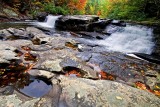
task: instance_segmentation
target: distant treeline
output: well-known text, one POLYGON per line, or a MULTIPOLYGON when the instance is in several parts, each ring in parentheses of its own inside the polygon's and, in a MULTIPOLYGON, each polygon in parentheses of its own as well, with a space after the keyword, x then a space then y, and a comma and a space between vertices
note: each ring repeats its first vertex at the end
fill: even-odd
POLYGON ((144 20, 148 18, 151 18, 156 19, 160 18, 160 0, 2 0, 0 1, 18 10, 19 12, 24 13, 28 12, 33 15, 35 15, 39 12, 43 12, 44 11, 53 14, 95 14, 101 16, 99 17, 107 18, 105 17, 112 18, 121 19, 140 20, 144 20))

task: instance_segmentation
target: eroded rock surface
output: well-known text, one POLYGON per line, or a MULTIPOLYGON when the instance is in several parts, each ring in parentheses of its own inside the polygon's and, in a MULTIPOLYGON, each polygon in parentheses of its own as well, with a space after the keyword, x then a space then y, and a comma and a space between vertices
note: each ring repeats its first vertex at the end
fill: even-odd
MULTIPOLYGON (((137 106, 141 106, 158 107, 160 104, 160 99, 156 96, 159 96, 160 78, 160 65, 143 60, 137 59, 118 52, 110 52, 106 51, 104 47, 88 41, 80 37, 81 33, 74 33, 78 36, 75 37, 73 33, 70 33, 69 38, 65 33, 61 32, 57 32, 57 34, 51 36, 44 33, 43 31, 33 27, 27 27, 26 29, 22 28, 18 29, 12 28, 0 30, 0 35, 3 35, 0 41, 0 78, 4 84, 0 86, 0 106, 3 107, 10 106, 21 107, 25 106, 26 107, 69 107, 84 106, 82 107, 106 106, 110 107, 129 106, 133 107, 137 106), (52 84, 52 88, 45 94, 39 98, 35 98, 28 96, 24 93, 18 89, 22 89, 32 83, 33 83, 30 78, 33 76, 36 77, 43 77, 39 79, 47 84, 52 84), (18 36, 18 38, 12 39, 7 39, 13 36, 14 37, 18 36), (10 76, 13 78, 6 82, 10 76), (17 68, 15 66, 16 64, 21 67, 17 68), (8 65, 2 66, 7 63, 12 65, 8 65), (49 81, 49 83, 45 81, 49 81)), ((82 22, 89 23, 85 21, 96 19, 83 19, 82 22)), ((84 33, 88 35, 92 35, 92 33, 84 33)), ((97 39, 96 37, 93 39, 97 39)))

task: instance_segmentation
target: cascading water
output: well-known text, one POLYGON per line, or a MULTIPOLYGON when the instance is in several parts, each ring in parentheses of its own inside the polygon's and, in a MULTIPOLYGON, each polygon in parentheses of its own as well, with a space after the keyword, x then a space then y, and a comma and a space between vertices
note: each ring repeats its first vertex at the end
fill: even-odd
POLYGON ((139 26, 127 25, 127 26, 123 28, 120 30, 116 31, 116 32, 111 34, 109 37, 104 40, 96 41, 96 43, 100 45, 104 45, 106 48, 107 49, 112 51, 116 51, 126 53, 134 53, 132 52, 140 53, 151 54, 154 46, 154 42, 151 40, 153 39, 152 36, 152 30, 153 29, 142 26, 139 26))
POLYGON ((38 21, 37 26, 48 28, 54 28, 55 26, 55 21, 61 16, 57 16, 49 15, 46 17, 46 21, 44 22, 39 22, 38 21))

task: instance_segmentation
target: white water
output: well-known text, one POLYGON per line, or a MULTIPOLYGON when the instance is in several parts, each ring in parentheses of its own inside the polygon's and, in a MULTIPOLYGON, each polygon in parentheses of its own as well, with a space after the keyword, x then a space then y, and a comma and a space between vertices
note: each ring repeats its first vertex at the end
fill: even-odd
POLYGON ((55 21, 61 16, 57 16, 49 15, 46 17, 46 21, 44 22, 39 22, 38 21, 37 26, 48 28, 54 28, 55 26, 55 21))
POLYGON ((122 31, 118 31, 112 34, 107 38, 104 40, 96 41, 96 43, 100 45, 104 45, 106 48, 107 49, 112 51, 116 51, 126 53, 130 53, 135 52, 142 53, 151 54, 154 46, 154 42, 152 40, 152 30, 153 29, 142 26, 135 26, 127 25, 122 31))
MULTIPOLYGON (((126 53, 134 53, 132 52, 142 53, 151 54, 154 46, 154 42, 152 40, 152 30, 153 29, 142 26, 138 26, 128 25, 127 26, 121 29, 116 31, 116 32, 111 34, 109 37, 104 40, 101 40, 95 41, 95 43, 100 45, 104 45, 107 50, 116 51, 126 53)), ((61 16, 56 16, 48 15, 45 22, 39 22, 38 21, 37 26, 39 26, 47 28, 54 28, 55 26, 55 21, 61 16)), ((91 42, 93 43, 93 41, 88 41, 91 42)), ((107 28, 106 29, 107 31, 107 28)))

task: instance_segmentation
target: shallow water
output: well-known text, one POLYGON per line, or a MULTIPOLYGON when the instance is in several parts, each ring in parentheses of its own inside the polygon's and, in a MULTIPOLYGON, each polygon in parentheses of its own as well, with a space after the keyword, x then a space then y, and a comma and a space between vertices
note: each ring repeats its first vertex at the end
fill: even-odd
POLYGON ((29 26, 34 26, 36 22, 34 21, 25 21, 23 22, 4 22, 0 23, 0 29, 3 29, 12 28, 10 27, 15 28, 25 28, 29 26))
POLYGON ((20 89, 20 93, 21 92, 26 95, 32 97, 38 97, 36 98, 41 97, 46 94, 51 90, 52 86, 50 82, 47 82, 44 80, 32 77, 31 76, 30 81, 33 81, 27 86, 26 86, 22 89, 20 89))

